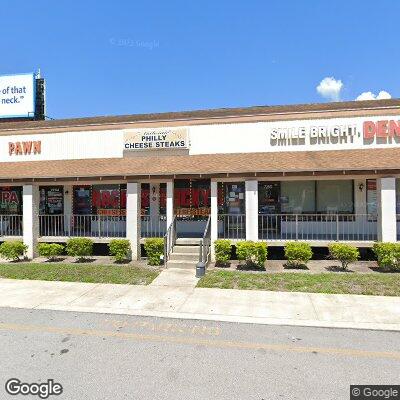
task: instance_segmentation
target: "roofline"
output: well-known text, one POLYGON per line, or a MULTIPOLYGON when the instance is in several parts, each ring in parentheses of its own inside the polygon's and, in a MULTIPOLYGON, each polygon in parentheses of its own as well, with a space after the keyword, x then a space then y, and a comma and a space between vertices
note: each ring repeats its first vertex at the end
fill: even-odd
POLYGON ((14 121, 0 122, 0 132, 5 132, 18 130, 27 131, 41 129, 41 130, 86 127, 95 127, 105 125, 112 126, 124 124, 156 123, 212 120, 256 117, 297 115, 325 113, 337 113, 357 111, 376 111, 400 109, 400 99, 389 99, 385 100, 374 100, 341 102, 321 103, 311 103, 288 105, 256 106, 246 107, 207 109, 199 110, 140 114, 132 114, 116 116, 103 116, 40 121, 14 121), (2 125, 7 126, 3 128, 2 125))

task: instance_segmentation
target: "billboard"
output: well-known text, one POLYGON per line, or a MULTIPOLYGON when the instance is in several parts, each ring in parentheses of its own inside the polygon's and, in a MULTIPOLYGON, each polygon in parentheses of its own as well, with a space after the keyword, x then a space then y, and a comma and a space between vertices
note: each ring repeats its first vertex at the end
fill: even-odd
POLYGON ((35 77, 34 73, 26 73, 28 74, 8 75, 0 76, 0 118, 33 118, 35 111, 35 77))

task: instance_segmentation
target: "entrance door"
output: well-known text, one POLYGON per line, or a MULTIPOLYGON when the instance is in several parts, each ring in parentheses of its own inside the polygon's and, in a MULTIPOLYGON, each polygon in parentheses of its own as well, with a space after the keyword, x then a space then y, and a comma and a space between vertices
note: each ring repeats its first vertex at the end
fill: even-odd
POLYGON ((267 239, 280 238, 281 220, 281 216, 279 215, 281 211, 280 182, 260 182, 258 187, 259 205, 259 229, 260 237, 267 239))
POLYGON ((174 183, 174 213, 177 219, 177 231, 178 237, 202 237, 209 216, 211 211, 211 198, 210 179, 176 179, 174 183))

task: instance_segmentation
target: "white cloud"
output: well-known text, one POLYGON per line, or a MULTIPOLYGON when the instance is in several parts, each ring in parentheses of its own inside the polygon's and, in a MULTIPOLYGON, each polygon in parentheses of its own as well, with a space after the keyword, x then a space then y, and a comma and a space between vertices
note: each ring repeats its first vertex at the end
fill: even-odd
POLYGON ((343 87, 343 84, 341 80, 337 80, 333 77, 324 77, 319 84, 316 89, 319 94, 323 97, 329 100, 334 101, 340 101, 340 93, 343 87))
POLYGON ((386 91, 382 90, 376 95, 370 91, 361 93, 356 99, 357 101, 364 100, 373 100, 390 99, 392 98, 391 94, 386 91))

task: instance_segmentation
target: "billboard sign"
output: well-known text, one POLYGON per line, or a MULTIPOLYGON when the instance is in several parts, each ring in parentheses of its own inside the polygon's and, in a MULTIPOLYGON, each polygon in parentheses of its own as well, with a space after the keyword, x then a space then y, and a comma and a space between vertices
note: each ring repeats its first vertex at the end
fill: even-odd
POLYGON ((0 118, 30 118, 34 117, 35 107, 35 77, 34 73, 26 73, 28 74, 8 75, 0 76, 0 118))

